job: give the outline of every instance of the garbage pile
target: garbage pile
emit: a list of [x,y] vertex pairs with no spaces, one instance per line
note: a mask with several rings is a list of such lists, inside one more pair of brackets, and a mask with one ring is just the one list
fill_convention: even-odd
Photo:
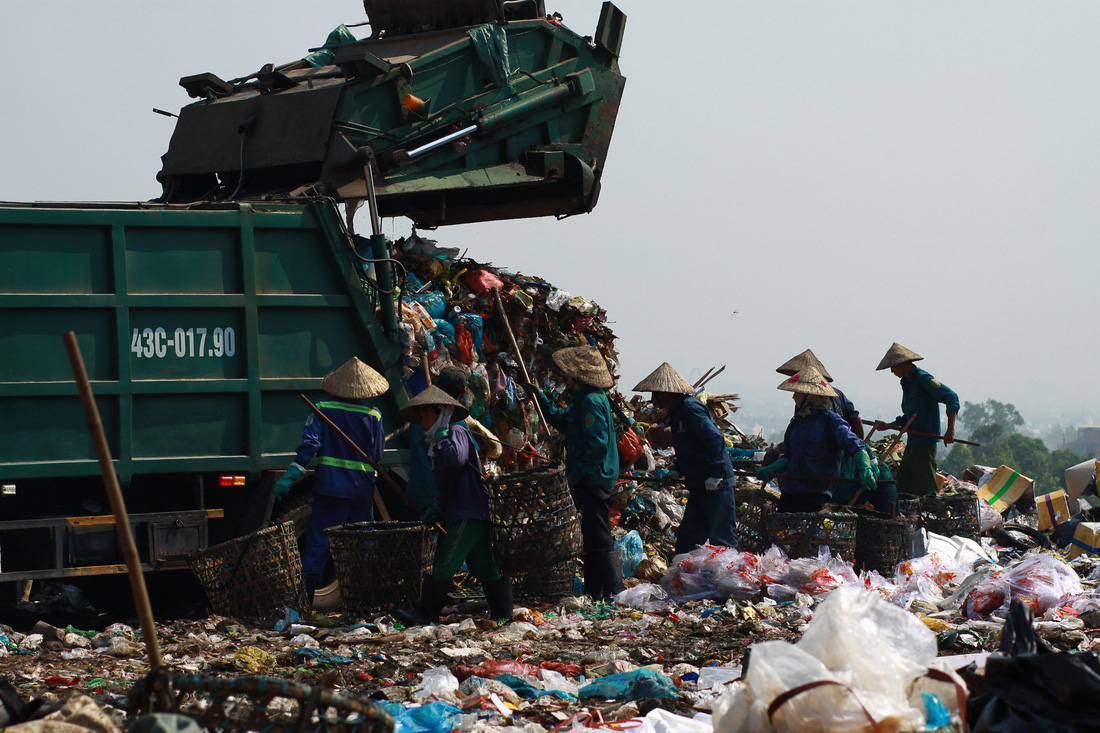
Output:
[[532,465],[533,455],[557,456],[557,448],[522,386],[524,370],[552,399],[564,393],[566,384],[549,356],[560,348],[587,344],[598,346],[614,375],[618,366],[613,334],[607,323],[606,312],[592,301],[555,287],[541,278],[511,272],[461,256],[459,249],[443,247],[415,233],[395,243],[395,256],[407,272],[399,305],[406,373],[414,389],[449,365],[459,366],[468,373],[467,405],[471,416],[492,430],[505,447],[500,457],[485,463],[488,474],[521,470]]

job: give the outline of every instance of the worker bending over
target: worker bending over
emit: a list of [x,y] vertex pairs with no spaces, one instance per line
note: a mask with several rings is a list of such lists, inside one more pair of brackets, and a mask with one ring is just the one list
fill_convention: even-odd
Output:
[[706,406],[693,396],[694,388],[666,362],[636,385],[633,391],[652,392],[654,401],[667,410],[675,455],[675,471],[671,473],[674,480],[682,477],[690,495],[679,527],[675,547],[676,554],[687,553],[704,544],[726,547],[736,547],[736,502],[734,496],[734,476],[731,460],[723,436]]

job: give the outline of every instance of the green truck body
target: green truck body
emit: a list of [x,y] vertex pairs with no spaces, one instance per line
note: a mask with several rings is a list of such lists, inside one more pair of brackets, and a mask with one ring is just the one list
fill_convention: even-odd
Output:
[[268,501],[262,476],[291,462],[308,409],[298,395],[319,397],[321,377],[355,355],[384,372],[394,389],[378,401],[387,418],[404,399],[400,347],[384,333],[375,315],[380,297],[364,284],[353,244],[331,202],[306,204],[226,204],[188,209],[163,205],[0,204],[0,457],[0,580],[117,571],[109,550],[81,558],[80,546],[110,545],[114,530],[85,518],[109,512],[91,439],[61,336],[71,330],[78,338],[121,484],[149,567],[178,565],[187,554],[213,540],[255,528]]

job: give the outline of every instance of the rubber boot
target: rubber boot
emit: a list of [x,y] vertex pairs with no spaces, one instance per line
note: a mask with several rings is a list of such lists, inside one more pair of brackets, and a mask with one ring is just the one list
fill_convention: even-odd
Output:
[[605,582],[606,572],[602,553],[584,555],[583,573],[584,589],[585,594],[596,600],[605,599]]
[[418,626],[433,623],[438,620],[441,612],[445,604],[450,583],[436,578],[431,575],[423,579],[420,601],[416,609],[396,609],[392,615],[407,626]]
[[621,573],[621,561],[618,551],[613,551],[606,554],[605,561],[605,589],[608,599],[622,592],[623,588]]
[[513,605],[512,586],[510,578],[505,576],[500,579],[483,583],[487,602],[489,607],[490,618],[494,620],[513,620]]

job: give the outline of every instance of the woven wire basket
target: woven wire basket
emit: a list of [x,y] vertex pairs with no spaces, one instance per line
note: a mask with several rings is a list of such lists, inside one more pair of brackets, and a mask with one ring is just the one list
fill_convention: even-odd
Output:
[[487,478],[486,483],[490,498],[493,548],[498,565],[506,572],[535,564],[558,563],[570,560],[576,557],[582,545],[579,516],[566,480],[562,465]]
[[352,523],[326,529],[325,533],[330,542],[331,552],[345,608],[355,613],[363,613],[374,610],[414,605],[419,601],[423,576],[431,573],[437,540],[436,531],[418,522],[391,522]]
[[777,503],[773,497],[764,489],[750,491],[743,502],[738,503],[736,533],[738,543],[738,550],[760,554],[766,551],[770,545],[765,543],[765,519],[776,511]]
[[512,579],[513,596],[517,602],[527,604],[555,603],[564,597],[574,595],[575,578],[579,565],[574,557],[563,562],[535,565],[524,571],[513,574]]
[[922,496],[907,494],[899,494],[899,511],[913,520],[914,525],[943,536],[960,536],[977,540],[980,535],[980,520],[978,498],[976,494],[969,492]]
[[197,553],[189,559],[190,566],[205,591],[212,609],[218,614],[242,618],[258,618],[287,606],[305,614],[309,606],[302,574],[302,566],[293,522],[285,522],[236,539],[219,544]]
[[857,529],[854,562],[857,569],[876,570],[885,575],[893,573],[897,565],[904,557],[910,525],[910,521],[903,517],[894,518],[882,513],[857,508]]
[[921,497],[921,509],[924,528],[931,532],[949,537],[960,536],[976,540],[980,537],[980,524],[978,498],[975,493],[965,492],[952,495],[934,495]]
[[[135,682],[129,693],[132,719],[154,712],[183,714],[193,718],[206,730],[231,731],[264,731],[268,733],[391,733],[394,728],[393,718],[380,706],[364,696],[277,678],[257,676],[221,678],[200,674],[189,675],[162,668]],[[280,705],[270,704],[278,698]]]
[[826,512],[822,513],[776,513],[766,516],[764,522],[764,536],[766,546],[776,545],[791,558],[810,557],[817,555],[819,547],[828,546],[832,555],[850,560],[855,554],[857,525],[855,514]]

